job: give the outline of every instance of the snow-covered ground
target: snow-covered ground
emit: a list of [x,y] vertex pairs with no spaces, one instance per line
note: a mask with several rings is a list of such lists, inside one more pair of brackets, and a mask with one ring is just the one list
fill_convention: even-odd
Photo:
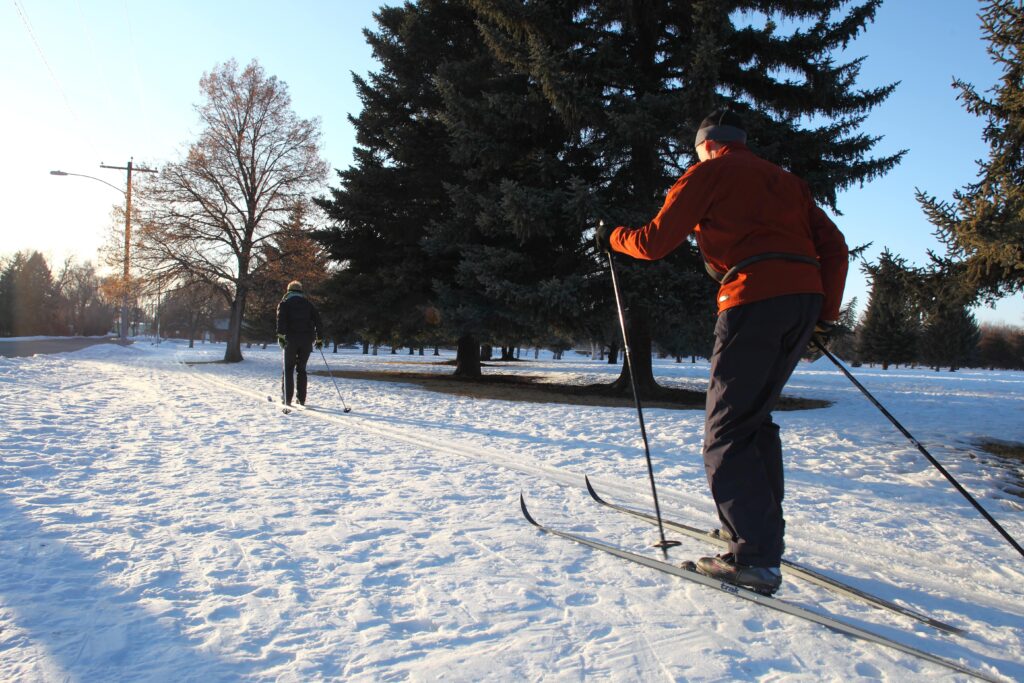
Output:
[[[0,360],[0,679],[13,681],[456,680],[912,681],[967,680],[963,675],[539,532],[522,520],[517,499],[524,490],[535,515],[548,524],[649,554],[656,530],[591,502],[582,486],[584,472],[615,500],[650,509],[649,488],[634,410],[494,401],[437,394],[404,384],[338,380],[352,413],[344,415],[329,377],[311,377],[310,402],[318,409],[285,415],[265,399],[279,389],[278,350],[247,349],[245,363],[186,366],[181,361],[218,360],[223,346],[139,343],[128,348],[102,344],[76,353]],[[787,451],[788,557],[968,630],[968,636],[952,636],[790,579],[778,597],[824,611],[1006,680],[1024,680],[1024,561],[833,366],[821,361],[799,368],[786,393],[835,402],[827,409],[777,413]],[[1024,442],[1024,373],[859,368],[858,377],[1018,540],[1024,540],[1020,479],[972,445],[980,437]],[[647,409],[646,416],[664,515],[699,527],[715,525],[700,458],[702,412]],[[552,381],[610,381],[617,368],[569,353],[563,361],[539,360],[486,370],[550,375]],[[326,356],[338,369],[428,369],[450,373],[431,356],[363,356],[352,350]],[[706,383],[707,365],[656,361],[661,382],[700,389]],[[673,562],[714,552],[714,547],[684,538]]]

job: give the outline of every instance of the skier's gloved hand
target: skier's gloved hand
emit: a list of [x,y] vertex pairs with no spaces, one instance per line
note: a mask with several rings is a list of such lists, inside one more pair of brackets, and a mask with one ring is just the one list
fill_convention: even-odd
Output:
[[314,346],[317,350],[321,350],[323,347],[323,340],[319,338],[317,338],[314,343]]
[[837,321],[827,321],[821,320],[816,323],[814,331],[814,337],[818,339],[822,345],[827,346],[833,335],[839,330],[839,325]]
[[286,336],[281,334],[277,334],[277,340],[279,345],[282,349],[286,348],[287,342]]
[[602,220],[598,226],[595,235],[595,242],[598,249],[601,253],[611,251],[610,240],[611,235],[615,228],[615,227],[606,226]]

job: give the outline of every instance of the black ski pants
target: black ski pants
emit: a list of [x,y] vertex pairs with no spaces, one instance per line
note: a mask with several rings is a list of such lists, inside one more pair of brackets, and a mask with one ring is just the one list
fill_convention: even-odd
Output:
[[778,567],[783,553],[785,523],[782,510],[784,487],[782,449],[778,426],[772,420],[771,414],[785,385],[807,347],[820,313],[823,297],[817,294],[797,294],[777,297],[727,309],[718,316],[707,397],[703,456],[707,478],[723,529],[731,534],[730,550],[739,564],[766,567]]
[[313,347],[313,338],[302,335],[288,335],[286,346],[284,350],[283,397],[287,404],[291,404],[293,395],[297,398],[299,403],[304,404],[306,399],[308,380],[306,366]]

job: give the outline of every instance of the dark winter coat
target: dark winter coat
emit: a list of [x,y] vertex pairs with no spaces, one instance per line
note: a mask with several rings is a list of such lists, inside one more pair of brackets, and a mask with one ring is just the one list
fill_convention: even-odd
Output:
[[322,321],[316,308],[301,292],[293,291],[287,294],[278,305],[276,330],[278,335],[284,335],[290,339],[306,339],[323,338]]

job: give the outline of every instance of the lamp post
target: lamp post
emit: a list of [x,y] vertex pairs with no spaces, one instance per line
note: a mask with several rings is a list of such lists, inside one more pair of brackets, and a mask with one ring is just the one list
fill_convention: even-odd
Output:
[[132,191],[132,172],[142,172],[153,173],[158,172],[153,169],[134,167],[132,157],[124,167],[109,166],[101,163],[99,167],[103,168],[127,171],[127,191],[123,190],[102,179],[83,174],[66,172],[58,170],[50,171],[50,175],[61,176],[75,176],[89,178],[105,184],[123,194],[125,198],[125,231],[123,269],[123,283],[124,291],[123,295],[119,328],[119,335],[122,340],[126,339],[128,330],[128,291],[127,287],[129,279],[130,261],[131,217]]

